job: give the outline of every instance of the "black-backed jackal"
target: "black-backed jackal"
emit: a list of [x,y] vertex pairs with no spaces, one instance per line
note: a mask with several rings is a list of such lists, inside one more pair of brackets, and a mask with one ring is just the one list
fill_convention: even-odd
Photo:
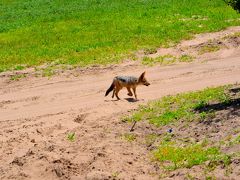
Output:
[[[139,78],[132,76],[117,76],[114,78],[112,83],[108,90],[106,91],[105,96],[106,96],[112,91],[113,91],[112,98],[114,98],[114,94],[116,96],[119,101],[121,99],[118,96],[119,91],[124,87],[126,87],[128,91],[128,95],[132,97],[134,92],[135,99],[137,100],[136,89],[137,86],[140,85],[144,85],[148,86],[151,84],[146,80],[145,76],[145,72],[143,72],[140,76]],[[131,88],[133,91],[133,93],[132,94]]]

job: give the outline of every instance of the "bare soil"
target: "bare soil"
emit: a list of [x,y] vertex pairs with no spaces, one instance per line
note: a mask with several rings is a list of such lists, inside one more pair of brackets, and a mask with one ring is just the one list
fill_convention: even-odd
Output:
[[[136,142],[130,143],[123,138],[123,134],[128,133],[132,126],[121,121],[122,116],[137,108],[139,105],[166,95],[202,89],[211,86],[215,86],[239,82],[240,78],[240,57],[239,36],[228,41],[224,37],[240,31],[240,27],[234,27],[221,32],[198,35],[192,40],[184,41],[174,48],[166,49],[160,49],[153,56],[162,55],[169,52],[174,52],[180,56],[182,52],[195,54],[196,60],[190,63],[180,63],[175,65],[147,67],[135,61],[127,61],[123,64],[110,66],[103,68],[99,67],[84,69],[69,70],[49,78],[45,77],[35,77],[32,69],[16,72],[0,73],[0,179],[107,179],[158,179],[162,172],[156,164],[151,161],[149,151],[143,143]],[[127,96],[127,90],[120,91],[120,101],[104,96],[106,90],[110,85],[113,77],[117,75],[139,75],[146,70],[146,76],[151,84],[149,87],[138,87],[137,92],[140,100],[135,102]],[[225,45],[221,45],[220,50],[210,53],[198,54],[198,48],[202,43],[223,41]],[[240,126],[239,110],[229,122],[223,122],[219,131],[226,131]],[[201,134],[206,125],[193,125],[188,130],[179,132],[182,136],[197,133]],[[168,178],[177,179],[184,179],[184,172],[189,170],[184,170],[180,173],[170,174]],[[10,80],[11,76],[22,73],[28,76],[17,81]],[[69,141],[66,136],[74,131],[76,135],[75,141]],[[143,133],[141,123],[135,126],[135,133]],[[210,129],[215,128],[215,123],[211,123],[206,126]],[[191,172],[198,172],[198,168],[194,167]],[[234,166],[235,170],[239,169],[239,163]],[[239,174],[235,173],[233,179],[239,177]],[[224,179],[224,173],[219,175]],[[206,130],[205,134],[212,134]],[[159,132],[165,130],[160,128]]]

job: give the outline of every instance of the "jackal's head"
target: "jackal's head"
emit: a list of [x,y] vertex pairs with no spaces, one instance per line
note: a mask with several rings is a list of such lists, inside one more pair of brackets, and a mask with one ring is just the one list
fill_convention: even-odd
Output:
[[138,80],[138,83],[141,84],[146,85],[144,86],[148,86],[151,84],[146,80],[145,76],[145,72],[143,72],[140,76]]

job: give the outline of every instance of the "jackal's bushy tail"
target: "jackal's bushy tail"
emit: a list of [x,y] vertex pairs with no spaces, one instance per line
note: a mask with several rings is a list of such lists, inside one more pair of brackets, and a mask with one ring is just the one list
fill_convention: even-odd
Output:
[[112,83],[108,90],[106,91],[105,96],[107,96],[114,88],[114,82],[112,82]]

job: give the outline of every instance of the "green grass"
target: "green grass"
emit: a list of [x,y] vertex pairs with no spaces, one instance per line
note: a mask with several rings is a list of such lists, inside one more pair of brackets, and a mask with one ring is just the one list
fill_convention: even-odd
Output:
[[221,86],[223,87],[209,88],[199,91],[181,94],[176,95],[172,96],[166,96],[156,101],[151,102],[145,106],[140,106],[140,108],[130,116],[124,118],[128,121],[134,121],[147,120],[151,123],[157,126],[163,126],[177,121],[181,119],[187,121],[200,120],[205,119],[209,117],[214,117],[214,111],[208,111],[198,112],[195,110],[203,107],[211,102],[218,103],[229,103],[230,97],[226,91],[228,88],[228,86]]
[[160,46],[165,46],[171,43],[176,43],[183,39],[191,38],[193,34],[205,32],[217,31],[227,27],[240,24],[238,19],[240,15],[225,3],[221,0],[150,0],[146,1],[140,0],[131,1],[123,0],[71,0],[67,1],[57,0],[1,0],[0,5],[0,72],[15,68],[17,66],[29,67],[51,62],[58,61],[63,64],[86,66],[96,64],[103,64],[116,63],[136,50],[141,49],[153,49]]
[[153,152],[155,160],[156,160],[162,163],[163,167],[169,170],[173,170],[186,167],[186,168],[190,168],[196,165],[200,165],[207,161],[211,161],[211,166],[215,166],[223,162],[226,165],[230,163],[230,160],[228,155],[222,153],[218,147],[207,147],[206,148],[204,144],[194,144],[183,146],[175,145],[174,143],[170,142],[164,142]]

